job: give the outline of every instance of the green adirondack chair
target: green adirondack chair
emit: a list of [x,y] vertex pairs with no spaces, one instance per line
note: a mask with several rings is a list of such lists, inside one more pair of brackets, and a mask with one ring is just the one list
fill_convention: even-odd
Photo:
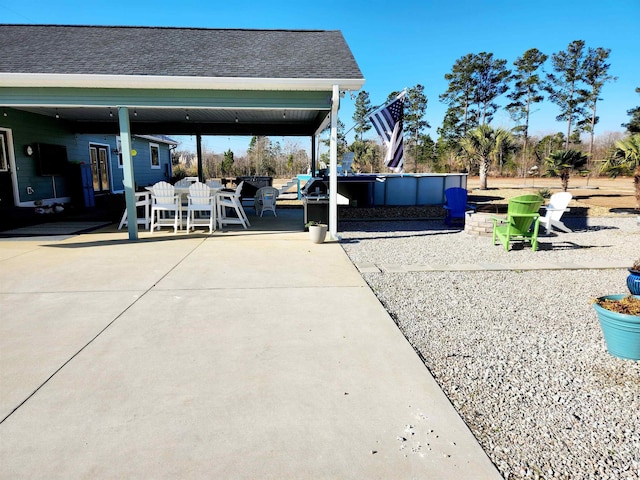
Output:
[[510,242],[516,240],[529,240],[534,251],[538,249],[538,241],[537,241],[540,217],[539,210],[545,199],[537,195],[531,194],[515,197],[509,200],[508,205],[507,217],[492,217],[494,223],[493,234],[493,244],[495,245],[497,237],[504,246],[506,251],[509,251]]

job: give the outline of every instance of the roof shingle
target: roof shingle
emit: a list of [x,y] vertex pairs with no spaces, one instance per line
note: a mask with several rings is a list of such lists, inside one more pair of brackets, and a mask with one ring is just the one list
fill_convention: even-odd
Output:
[[363,79],[362,74],[340,31],[312,30],[262,30],[100,26],[42,25],[6,25],[0,25],[0,72],[13,73],[135,75],[214,77],[328,79]]

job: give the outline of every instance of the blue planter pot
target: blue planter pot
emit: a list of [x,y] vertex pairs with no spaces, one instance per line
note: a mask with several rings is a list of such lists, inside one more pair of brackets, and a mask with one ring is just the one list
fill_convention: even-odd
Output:
[[640,272],[630,269],[629,270],[630,273],[627,278],[627,285],[629,290],[632,295],[640,295]]
[[[593,305],[598,316],[608,350],[611,355],[624,359],[636,360],[640,360],[640,316],[621,314],[605,309],[594,303]],[[620,300],[628,295],[610,295],[598,298],[598,300],[610,299],[611,300]]]

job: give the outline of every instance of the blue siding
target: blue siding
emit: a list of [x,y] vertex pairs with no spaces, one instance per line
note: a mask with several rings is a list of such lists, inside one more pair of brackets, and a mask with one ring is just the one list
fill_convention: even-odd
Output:
[[[71,190],[69,182],[80,180],[65,175],[53,176],[42,176],[38,173],[35,157],[29,157],[25,154],[24,147],[29,144],[43,143],[63,145],[67,148],[67,155],[69,162],[90,164],[90,154],[89,145],[93,143],[108,146],[110,171],[110,187],[112,192],[119,192],[123,190],[123,169],[119,168],[118,157],[114,151],[117,146],[116,135],[78,134],[73,133],[73,124],[60,120],[17,110],[7,109],[7,116],[0,116],[0,127],[11,129],[13,139],[18,188],[19,203],[32,202],[37,200],[60,201],[69,197]],[[158,143],[160,155],[160,169],[151,169],[149,143],[157,143],[135,137],[133,141],[133,147],[137,152],[134,162],[134,175],[136,183],[140,188],[164,180],[169,180],[171,169],[171,156],[169,146],[163,143]],[[27,194],[27,187],[34,189],[32,194]]]

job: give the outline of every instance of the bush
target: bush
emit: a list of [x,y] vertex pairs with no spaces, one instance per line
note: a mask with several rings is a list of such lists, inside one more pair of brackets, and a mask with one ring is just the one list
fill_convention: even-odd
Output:
[[542,197],[543,198],[547,199],[551,197],[551,193],[550,189],[545,187],[538,190],[538,195]]

